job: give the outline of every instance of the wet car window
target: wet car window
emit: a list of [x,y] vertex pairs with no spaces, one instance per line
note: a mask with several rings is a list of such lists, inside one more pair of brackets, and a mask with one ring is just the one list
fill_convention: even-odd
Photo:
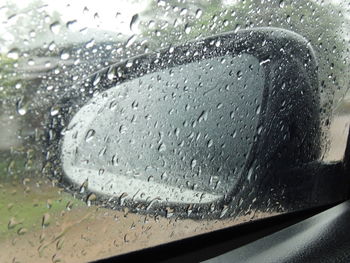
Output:
[[[66,174],[71,180],[80,185],[89,177],[89,187],[94,190],[117,196],[127,193],[126,199],[134,198],[138,201],[157,199],[172,203],[189,203],[212,202],[228,192],[244,163],[258,124],[258,117],[254,118],[262,96],[264,82],[257,59],[244,55],[239,58],[221,57],[209,60],[204,60],[199,64],[188,64],[183,67],[173,67],[171,71],[158,74],[153,73],[107,90],[97,96],[81,108],[71,121],[66,132],[62,146],[62,164]],[[257,68],[248,71],[258,76],[253,79],[247,76],[233,77],[228,71],[245,72],[249,66]],[[211,75],[204,73],[211,70],[224,75],[219,79],[213,79]],[[232,135],[237,130],[243,130],[245,126],[251,127],[244,134],[248,139],[243,138],[243,133],[237,136]],[[234,119],[235,112],[231,106],[244,108],[238,118]],[[214,143],[220,146],[226,144],[222,152],[217,151]],[[119,135],[113,142],[113,131],[118,131]],[[139,83],[155,83],[150,88]],[[224,91],[218,94],[213,93],[213,88]],[[225,133],[218,133],[217,127],[224,129]],[[175,155],[169,154],[179,148],[179,153]],[[255,103],[244,105],[247,99]],[[87,120],[86,115],[92,116],[92,120]],[[208,104],[214,104],[215,108],[209,108]],[[111,174],[118,174],[124,177],[111,176]],[[79,153],[74,152],[74,148],[79,148]],[[242,116],[253,116],[249,120]],[[190,187],[179,187],[188,183]],[[235,65],[228,68],[226,63]],[[93,112],[100,112],[96,117]],[[111,161],[115,165],[107,165]],[[193,173],[197,174],[197,178],[193,177]],[[120,112],[120,117],[114,117]],[[95,174],[96,178],[88,175]],[[92,160],[87,163],[83,160]],[[159,81],[153,82],[157,77]],[[198,80],[202,83],[199,87]],[[145,118],[145,114],[150,116]]]
[[83,2],[65,1],[53,2],[41,0],[24,2],[11,0],[0,4],[0,206],[0,262],[83,262],[137,250],[255,220],[322,205],[341,200],[342,189],[335,195],[326,180],[341,181],[336,177],[316,177],[342,161],[349,129],[349,38],[350,1],[258,1],[242,0],[154,1]]

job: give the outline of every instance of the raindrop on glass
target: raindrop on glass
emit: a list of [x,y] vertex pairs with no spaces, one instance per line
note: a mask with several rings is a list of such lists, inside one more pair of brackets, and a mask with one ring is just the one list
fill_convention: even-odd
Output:
[[201,9],[197,9],[196,13],[196,17],[197,19],[201,17],[203,12],[202,11]]
[[140,15],[136,14],[134,16],[133,14],[130,24],[130,30],[133,31],[136,29],[139,18],[139,16]]
[[60,29],[60,23],[56,21],[57,22],[55,22],[50,25],[50,29],[52,33],[57,34],[59,33]]
[[8,57],[14,59],[18,59],[19,57],[19,49],[15,48],[14,48],[10,50],[7,55]]
[[60,57],[62,60],[66,60],[69,59],[70,56],[68,52],[62,52],[60,56]]
[[95,133],[95,130],[91,129],[86,133],[85,140],[87,142],[91,141],[94,137]]

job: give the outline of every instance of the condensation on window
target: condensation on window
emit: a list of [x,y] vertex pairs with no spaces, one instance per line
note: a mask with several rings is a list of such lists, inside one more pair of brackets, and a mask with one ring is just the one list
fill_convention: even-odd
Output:
[[[261,132],[257,118],[260,112],[265,73],[260,67],[269,60],[259,61],[247,54],[233,57],[221,56],[204,59],[197,65],[175,66],[160,73],[152,72],[105,90],[99,89],[105,79],[123,78],[127,68],[134,68],[135,58],[152,53],[153,63],[157,62],[164,50],[171,56],[177,46],[196,42],[211,36],[228,32],[238,35],[241,31],[257,28],[282,28],[296,33],[306,39],[316,58],[320,104],[321,153],[319,158],[324,161],[339,161],[343,158],[350,121],[349,69],[350,15],[350,1],[276,0],[207,0],[89,1],[53,1],[37,0],[28,2],[10,0],[0,3],[0,262],[84,262],[137,250],[284,213],[290,211],[276,200],[267,198],[265,209],[256,210],[244,202],[254,203],[255,197],[236,197],[237,209],[233,213],[228,205],[219,205],[218,200],[224,199],[240,174],[250,147],[256,138],[252,131]],[[89,93],[82,83],[91,77],[95,90]],[[248,179],[253,180],[257,167],[248,170]],[[219,49],[222,42],[216,41],[210,44]],[[63,110],[70,121],[59,117]],[[183,213],[178,213],[177,204],[183,206]],[[112,66],[124,64],[124,71]],[[102,70],[107,71],[104,76],[97,74]],[[212,93],[214,86],[221,93]],[[184,57],[196,55],[185,52]]]

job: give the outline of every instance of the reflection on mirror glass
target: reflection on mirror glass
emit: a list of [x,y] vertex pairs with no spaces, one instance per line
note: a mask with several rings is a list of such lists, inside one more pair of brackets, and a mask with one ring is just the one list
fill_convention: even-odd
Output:
[[344,176],[331,176],[329,171],[341,171],[350,122],[349,83],[350,2],[330,0],[238,1],[217,0],[165,1],[159,0],[137,1],[51,1],[41,0],[24,2],[17,0],[10,0],[0,4],[0,216],[0,262],[84,262],[137,250],[264,218],[306,209],[343,200],[345,191],[340,187],[332,188],[334,184],[342,184]]
[[63,169],[69,179],[79,186],[87,181],[91,191],[111,196],[120,196],[124,194],[126,200],[143,201],[152,200],[162,203],[184,203],[188,204],[207,203],[220,199],[231,190],[244,166],[258,129],[259,111],[264,84],[264,74],[257,59],[248,55],[242,55],[238,57],[224,56],[175,67],[163,72],[149,74],[140,78],[119,85],[97,95],[81,108],[68,125],[62,145],[62,155]]

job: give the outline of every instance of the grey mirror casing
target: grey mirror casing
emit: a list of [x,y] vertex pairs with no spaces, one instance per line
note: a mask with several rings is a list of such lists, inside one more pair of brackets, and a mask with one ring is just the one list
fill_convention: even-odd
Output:
[[[205,218],[234,217],[259,211],[294,211],[313,206],[317,206],[344,199],[345,188],[334,192],[334,187],[325,185],[328,178],[319,162],[320,144],[319,96],[316,59],[311,46],[306,39],[290,31],[273,28],[258,28],[218,35],[151,54],[142,55],[111,66],[96,73],[70,89],[55,106],[60,112],[47,118],[50,124],[47,134],[47,162],[51,164],[50,176],[57,179],[69,191],[87,200],[92,192],[97,195],[96,204],[116,209],[128,206],[132,211],[165,215],[169,213],[182,217]],[[342,169],[341,165],[335,164],[332,169]]]

